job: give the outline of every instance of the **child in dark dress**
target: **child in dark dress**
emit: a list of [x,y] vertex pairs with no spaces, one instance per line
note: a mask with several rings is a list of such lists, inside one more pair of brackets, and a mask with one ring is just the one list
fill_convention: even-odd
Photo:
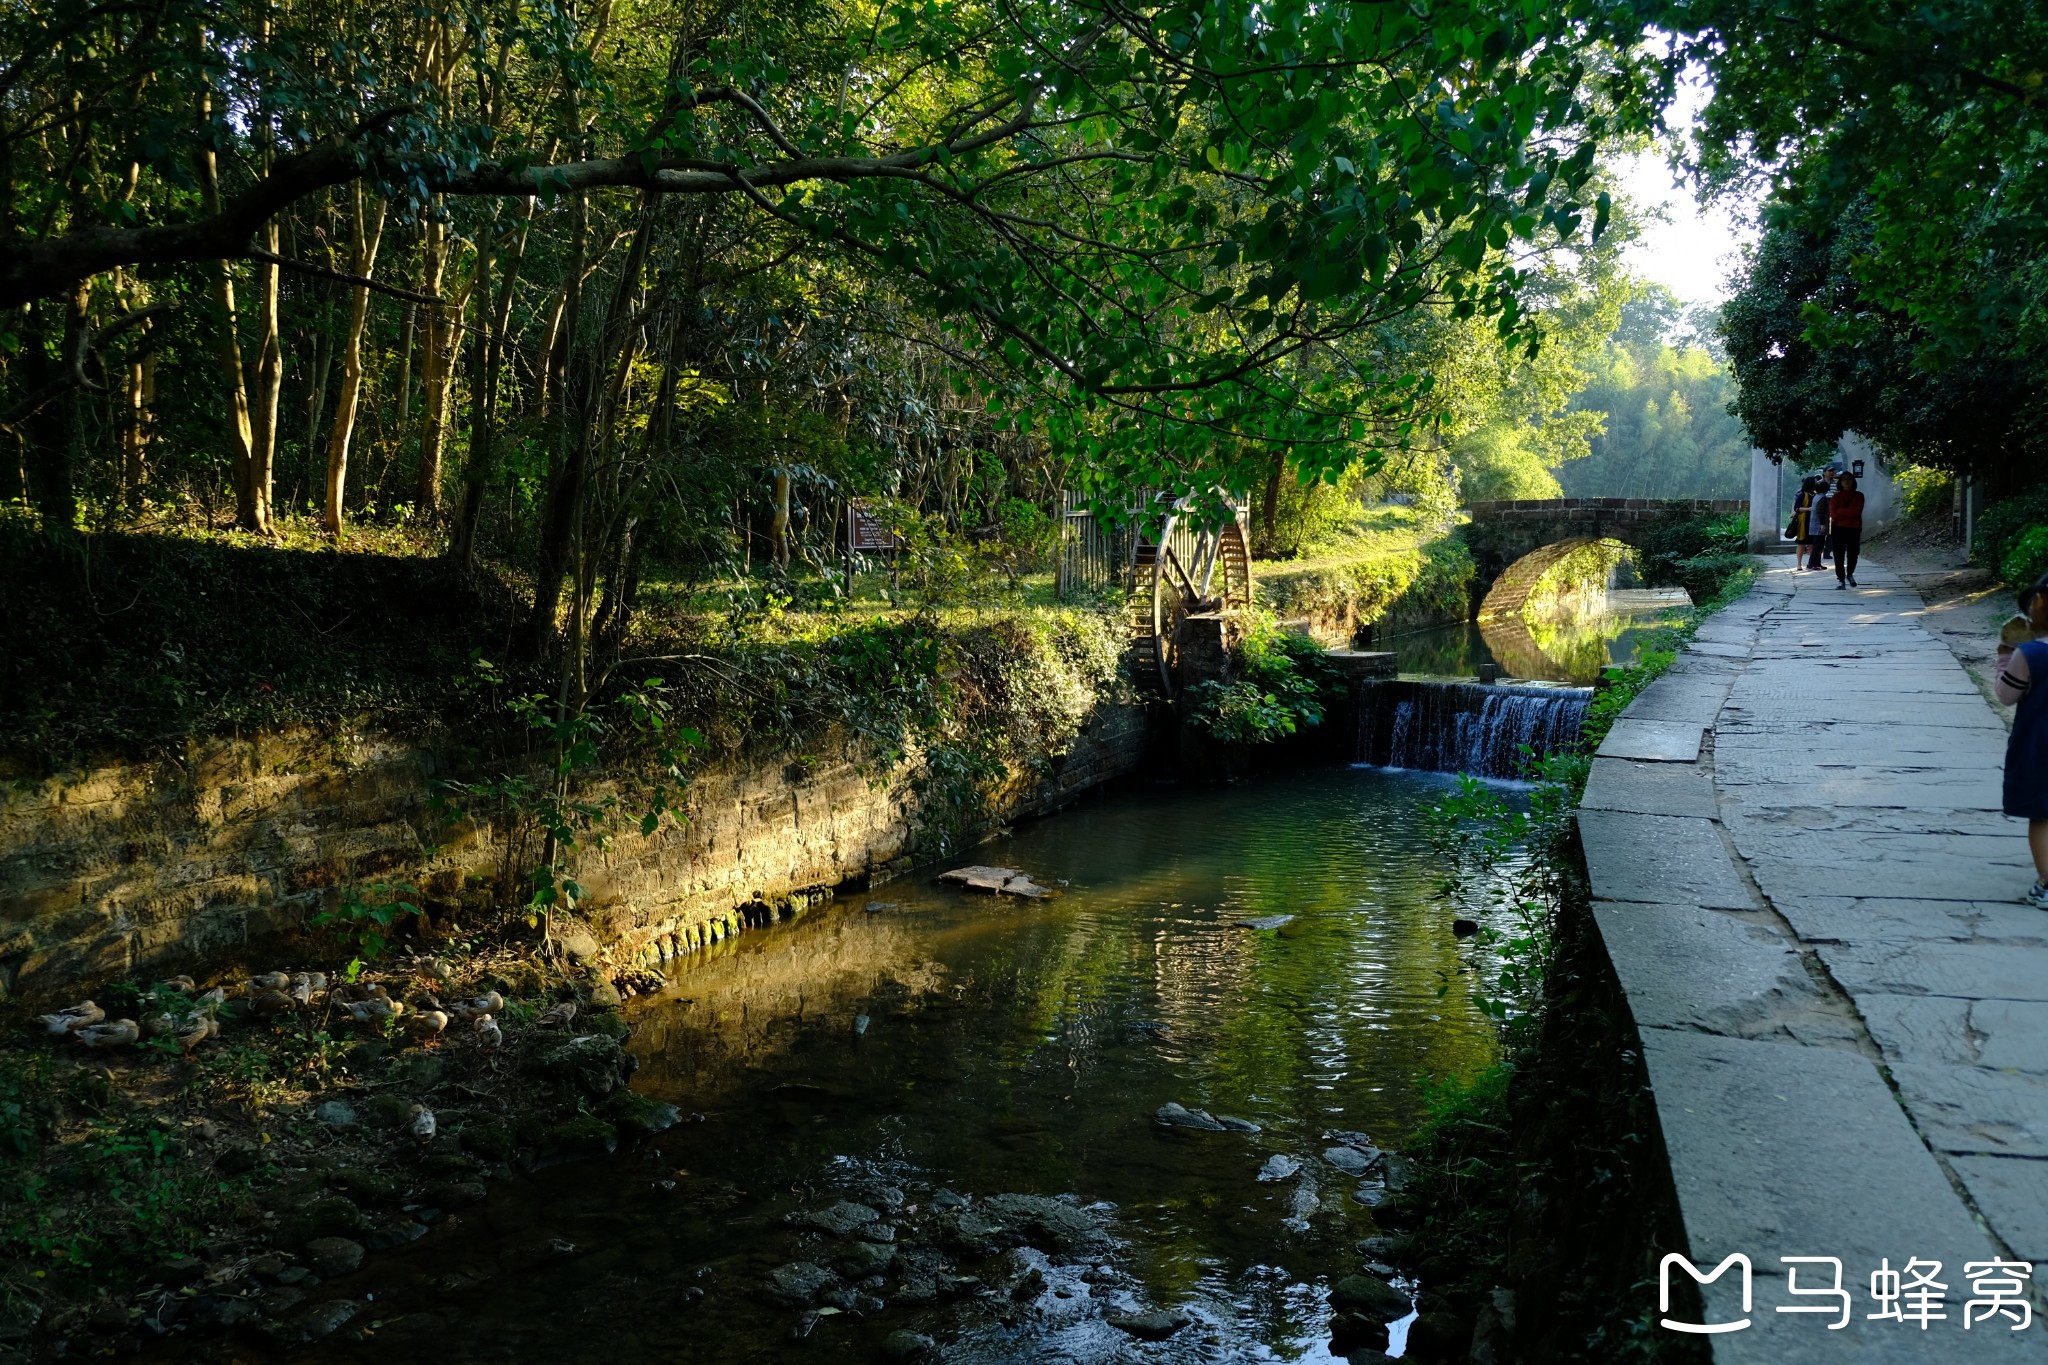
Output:
[[2003,808],[2006,815],[2027,819],[2029,844],[2038,878],[2023,900],[2037,908],[2048,909],[2048,638],[2048,596],[2048,575],[2019,593],[2017,603],[2036,637],[2011,646],[2001,643],[1998,653],[2000,668],[1993,688],[2001,701],[2017,707],[2009,742],[2004,774]]

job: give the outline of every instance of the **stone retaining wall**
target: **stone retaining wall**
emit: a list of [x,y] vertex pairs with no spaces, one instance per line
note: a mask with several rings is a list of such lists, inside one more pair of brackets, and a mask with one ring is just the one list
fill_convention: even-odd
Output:
[[[444,831],[430,806],[436,779],[455,774],[454,743],[423,744],[377,733],[334,737],[302,732],[190,743],[181,753],[8,782],[0,792],[0,994],[37,999],[127,973],[237,963],[266,939],[294,932],[350,885],[388,878],[411,882],[436,912],[485,902],[503,851],[499,832],[486,826]],[[687,820],[644,839],[629,829],[577,868],[588,894],[582,906],[615,960],[658,960],[717,939],[842,884],[906,868],[918,828],[919,797],[908,765],[874,765],[862,743],[839,737],[797,754],[714,763],[697,774],[686,797]],[[1104,702],[1065,753],[1049,755],[998,795],[991,812],[1001,818],[1052,809],[1087,788],[1137,768],[1147,745],[1147,713],[1135,704]]]

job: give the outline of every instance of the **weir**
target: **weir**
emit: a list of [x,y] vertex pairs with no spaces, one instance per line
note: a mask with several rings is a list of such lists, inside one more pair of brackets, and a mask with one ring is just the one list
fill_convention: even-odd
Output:
[[1592,693],[1590,688],[1543,685],[1495,685],[1447,680],[1398,678],[1363,682],[1358,689],[1358,724],[1353,758],[1356,763],[1413,770],[1468,773],[1480,777],[1511,778],[1525,775],[1524,746],[1538,759],[1576,742]]

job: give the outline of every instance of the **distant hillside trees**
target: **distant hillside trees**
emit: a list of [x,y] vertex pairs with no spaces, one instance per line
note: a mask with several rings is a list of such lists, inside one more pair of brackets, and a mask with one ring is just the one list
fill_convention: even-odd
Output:
[[1576,412],[1606,414],[1587,454],[1557,467],[1556,480],[1566,496],[1664,498],[1691,497],[1734,498],[1746,495],[1751,448],[1741,422],[1728,411],[1736,392],[1733,379],[1714,351],[1712,310],[1683,310],[1667,290],[1653,286],[1623,307],[1621,323],[1602,351],[1585,363],[1593,376],[1572,403]]

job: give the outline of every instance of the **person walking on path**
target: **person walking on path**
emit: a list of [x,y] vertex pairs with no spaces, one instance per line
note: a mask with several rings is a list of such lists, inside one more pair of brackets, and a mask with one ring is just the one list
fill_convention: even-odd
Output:
[[1858,491],[1854,474],[1845,473],[1840,476],[1836,489],[1828,500],[1828,525],[1833,548],[1838,589],[1856,586],[1855,573],[1859,559],[1864,495]]
[[1805,568],[1812,531],[1810,520],[1819,481],[1808,475],[1802,482],[1795,498],[1795,503],[1787,529],[1787,538],[1795,543],[1794,570]]
[[1998,651],[1999,669],[1993,688],[2000,701],[2017,707],[2007,749],[2003,788],[2004,813],[2028,820],[2028,841],[2038,879],[2022,899],[2039,908],[2048,909],[2048,641],[2039,637],[2048,636],[2048,576],[2044,576],[2018,594],[2018,606],[2033,636],[2014,645],[2001,644]]
[[1810,556],[1806,568],[1817,572],[1823,569],[1822,557],[1827,545],[1828,507],[1831,491],[1827,475],[1814,476],[1815,490],[1808,514],[1808,538],[1810,546]]

